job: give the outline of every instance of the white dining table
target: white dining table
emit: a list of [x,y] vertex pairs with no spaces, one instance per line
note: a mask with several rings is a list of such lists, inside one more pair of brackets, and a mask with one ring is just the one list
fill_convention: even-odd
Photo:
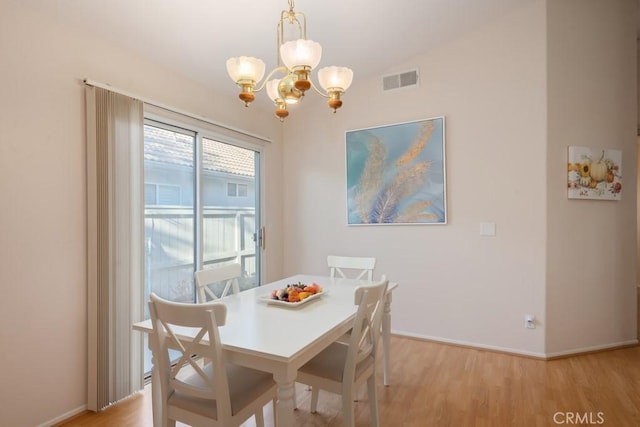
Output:
[[[272,373],[277,385],[276,419],[278,427],[294,427],[294,385],[298,369],[325,348],[351,329],[357,308],[353,301],[356,287],[369,284],[369,281],[300,274],[286,278],[236,294],[230,295],[220,300],[227,306],[227,323],[219,329],[221,342],[229,361],[244,366]],[[269,298],[272,290],[279,289],[298,282],[306,284],[316,283],[322,286],[324,292],[321,296],[303,304],[287,305],[272,303]],[[382,325],[383,362],[384,384],[389,385],[391,295],[398,285],[390,282],[385,300]],[[160,426],[159,382],[156,369],[152,366],[152,401],[154,426]],[[145,333],[153,333],[151,320],[134,323],[133,329]],[[195,331],[185,327],[180,334],[187,336]],[[148,339],[150,347],[154,340]]]

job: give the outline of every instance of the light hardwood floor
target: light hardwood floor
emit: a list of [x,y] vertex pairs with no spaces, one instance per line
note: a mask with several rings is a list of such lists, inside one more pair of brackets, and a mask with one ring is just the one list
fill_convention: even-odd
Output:
[[[548,361],[393,336],[392,341],[392,385],[384,388],[380,377],[378,392],[380,421],[381,427],[459,427],[474,426],[478,427],[600,425],[615,427],[629,427],[640,426],[640,346]],[[88,413],[61,425],[68,426],[151,426],[150,391],[146,390],[98,414]],[[301,385],[297,390],[299,408],[296,412],[297,426],[323,427],[342,427],[341,404],[338,396],[321,392],[318,414],[309,414],[309,392]],[[361,394],[364,398],[356,404],[356,426],[369,426],[368,402],[364,388]],[[265,425],[273,426],[272,410],[268,405]],[[254,423],[251,419],[242,427],[253,427]]]

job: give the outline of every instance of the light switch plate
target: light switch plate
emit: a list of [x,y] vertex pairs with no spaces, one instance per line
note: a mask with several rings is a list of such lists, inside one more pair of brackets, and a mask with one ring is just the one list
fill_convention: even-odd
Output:
[[489,222],[485,223],[480,223],[480,235],[483,236],[495,236],[496,230],[496,224],[492,222]]

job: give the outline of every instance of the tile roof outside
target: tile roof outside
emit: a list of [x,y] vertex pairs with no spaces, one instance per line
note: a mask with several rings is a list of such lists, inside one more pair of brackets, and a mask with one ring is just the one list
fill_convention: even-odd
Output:
[[[151,126],[145,124],[144,139],[144,160],[178,166],[193,167],[193,147],[194,141],[193,136]],[[205,138],[203,138],[203,168],[208,171],[226,173],[249,177],[254,176],[255,153],[250,150]]]

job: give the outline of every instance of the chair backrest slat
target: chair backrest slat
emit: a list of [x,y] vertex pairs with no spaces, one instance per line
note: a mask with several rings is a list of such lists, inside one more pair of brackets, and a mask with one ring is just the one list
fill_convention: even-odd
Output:
[[[230,291],[235,294],[240,292],[238,279],[241,277],[241,267],[239,263],[235,263],[227,265],[196,271],[194,275],[196,283],[198,302],[202,303],[208,300],[216,300],[224,297],[228,295]],[[216,295],[209,286],[218,283],[224,283],[224,288],[220,295]]]
[[345,270],[358,270],[352,277],[356,279],[362,279],[366,274],[367,280],[372,281],[373,277],[373,271],[375,268],[376,258],[372,257],[353,257],[329,255],[327,258],[327,264],[330,269],[330,276],[333,277],[348,278],[349,276]]

